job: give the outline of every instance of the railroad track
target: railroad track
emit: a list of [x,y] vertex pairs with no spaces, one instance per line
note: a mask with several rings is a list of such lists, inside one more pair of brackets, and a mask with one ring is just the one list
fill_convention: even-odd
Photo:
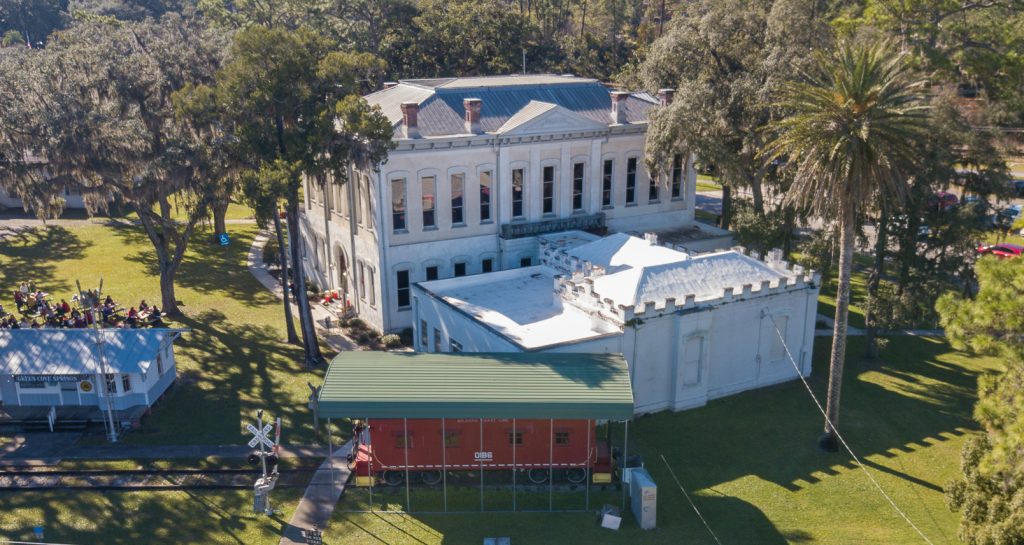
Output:
[[[35,490],[151,490],[251,489],[261,472],[257,469],[151,469],[130,470],[0,470],[0,493]],[[281,470],[276,488],[305,488],[315,468]]]

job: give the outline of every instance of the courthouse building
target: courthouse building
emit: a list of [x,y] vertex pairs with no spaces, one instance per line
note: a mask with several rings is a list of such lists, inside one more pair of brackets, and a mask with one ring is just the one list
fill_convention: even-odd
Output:
[[659,232],[664,240],[675,234],[673,246],[699,252],[731,244],[727,232],[694,222],[695,174],[690,159],[677,154],[651,174],[644,163],[644,145],[649,113],[672,100],[672,90],[661,90],[658,95],[614,91],[595,80],[557,74],[399,81],[365,97],[394,123],[396,148],[378,172],[353,171],[349,184],[328,182],[325,189],[307,179],[302,229],[305,270],[320,288],[342,290],[360,317],[381,331],[397,331],[414,325],[412,291],[415,283],[534,266],[541,262],[539,236],[572,230],[634,233]]

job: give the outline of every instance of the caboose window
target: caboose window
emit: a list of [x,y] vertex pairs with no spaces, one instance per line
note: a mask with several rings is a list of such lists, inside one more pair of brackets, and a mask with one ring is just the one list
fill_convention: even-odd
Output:
[[457,431],[445,431],[444,438],[444,443],[445,447],[450,448],[458,448],[460,445],[460,440],[461,432]]
[[414,448],[413,433],[409,431],[406,435],[401,432],[393,432],[395,447],[399,449],[405,449],[407,444],[409,449]]
[[509,442],[510,445],[523,445],[523,432],[519,431],[514,432],[508,432]]
[[570,432],[566,431],[556,431],[554,434],[555,445],[561,446],[565,446],[569,444],[570,436]]

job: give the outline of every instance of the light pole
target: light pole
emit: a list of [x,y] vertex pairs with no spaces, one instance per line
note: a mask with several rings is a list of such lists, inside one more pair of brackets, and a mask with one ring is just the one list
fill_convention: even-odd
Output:
[[[102,390],[101,394],[105,399],[106,404],[108,440],[115,444],[118,440],[118,436],[113,414],[113,405],[111,393],[106,380],[108,374],[106,365],[105,352],[103,346],[104,342],[101,333],[101,327],[99,321],[100,317],[96,316],[92,307],[86,310],[93,323],[96,340],[97,349],[99,357],[101,375],[97,381],[98,385],[102,384]],[[76,281],[79,291],[79,302],[84,304],[85,300],[82,290],[80,282]],[[102,283],[101,277],[99,288],[97,288],[96,296],[98,301],[101,295]],[[116,382],[114,386],[116,389]]]

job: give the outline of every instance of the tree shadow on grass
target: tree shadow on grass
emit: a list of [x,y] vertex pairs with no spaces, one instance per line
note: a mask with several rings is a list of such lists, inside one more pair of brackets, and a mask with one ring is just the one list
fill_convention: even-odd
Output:
[[[248,252],[254,237],[254,227],[246,225],[230,225],[229,229],[232,239],[228,246],[221,246],[215,241],[212,231],[198,228],[190,240],[187,253],[175,277],[175,285],[192,289],[202,293],[246,301],[252,304],[272,304],[277,301],[274,295],[265,289],[249,272],[246,265]],[[141,226],[131,225],[112,226],[117,236],[128,245],[139,245],[145,249],[130,255],[125,255],[125,259],[143,265],[147,274],[159,276],[159,266],[151,242]]]
[[169,397],[154,409],[145,426],[149,430],[126,438],[143,443],[176,444],[230,444],[244,441],[243,426],[254,419],[257,409],[265,409],[269,418],[281,417],[286,427],[283,441],[292,445],[313,441],[312,419],[303,394],[306,379],[318,383],[320,378],[306,372],[302,364],[302,349],[280,341],[280,332],[273,327],[231,322],[221,311],[209,310],[196,315],[181,318],[178,323],[192,330],[176,343],[179,366],[179,381]]
[[[73,288],[65,280],[56,278],[56,267],[55,262],[81,259],[91,244],[82,240],[70,230],[60,226],[51,225],[42,227],[0,227],[0,253],[4,258],[0,263],[0,287],[6,290],[15,289],[21,282],[34,281],[37,287],[49,292],[66,292]],[[7,300],[10,294],[4,294],[3,300]]]
[[[708,489],[751,474],[793,491],[857,467],[844,451],[831,455],[816,450],[816,440],[823,427],[823,418],[801,383],[793,382],[712,401],[705,407],[677,414],[663,413],[638,419],[630,429],[631,452],[640,452],[649,460],[663,453],[674,468],[683,468],[681,477],[689,489]],[[947,344],[930,339],[904,337],[892,340],[883,354],[886,362],[877,369],[863,372],[847,357],[839,429],[860,458],[877,455],[889,458],[950,440],[976,427],[971,418],[979,370],[964,368],[940,360],[950,349]],[[827,363],[830,346],[827,338],[818,338],[813,376],[809,379],[816,396],[824,404],[828,375]],[[910,485],[932,492],[940,490],[942,485],[869,461],[868,466],[905,480]],[[659,484],[670,479],[659,463],[647,463]],[[850,338],[847,354],[863,354],[863,338]]]
[[194,543],[243,544],[254,543],[254,535],[273,534],[273,528],[268,519],[251,511],[251,492],[242,491],[190,492],[127,492],[33,491],[0,494],[0,505],[9,518],[0,532],[0,538],[32,540],[32,526],[43,525],[47,540],[64,543],[102,543],[114,545],[145,543]]

